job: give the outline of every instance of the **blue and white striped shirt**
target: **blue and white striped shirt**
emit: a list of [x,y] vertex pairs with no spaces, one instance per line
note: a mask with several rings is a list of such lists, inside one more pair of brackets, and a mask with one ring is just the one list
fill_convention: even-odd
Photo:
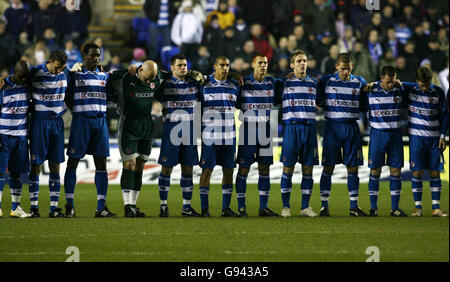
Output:
[[338,73],[334,74],[327,74],[321,77],[319,81],[319,85],[317,94],[318,96],[318,105],[323,105],[325,118],[336,121],[347,122],[353,120],[358,120],[360,115],[360,100],[362,96],[360,90],[367,84],[364,78],[360,77],[361,76],[350,75],[350,79],[346,81],[340,80]]
[[239,108],[242,110],[243,114],[244,121],[249,122],[270,122],[270,112],[275,102],[274,91],[274,87],[275,79],[271,77],[265,77],[262,81],[258,81],[254,79],[253,74],[249,76],[244,78],[244,84],[241,89],[241,94],[238,100]]
[[31,72],[32,96],[34,107],[33,115],[40,118],[52,118],[62,116],[66,111],[65,97],[68,81],[69,74],[67,69],[64,71],[57,74],[53,74],[47,69],[46,64],[49,62],[46,62],[33,68]]
[[232,145],[236,138],[234,112],[235,112],[237,99],[240,92],[239,86],[234,82],[229,79],[226,81],[218,81],[210,74],[206,83],[202,88],[201,101],[202,99],[202,139],[210,144],[221,145]]
[[83,67],[81,72],[74,72],[72,75],[72,79],[71,83],[73,84],[70,88],[70,95],[73,103],[72,112],[75,115],[81,115],[91,117],[102,117],[106,116],[107,101],[110,97],[110,79],[108,74],[97,69],[96,71],[88,71]]
[[160,0],[160,8],[159,17],[157,23],[160,26],[168,26],[169,24],[169,0]]
[[28,87],[14,84],[9,77],[4,80],[6,84],[3,90],[0,89],[0,134],[15,136],[27,136],[28,109],[30,97],[30,90]]
[[194,115],[194,108],[197,102],[199,95],[199,91],[195,82],[180,80],[172,76],[171,79],[166,80],[163,85],[162,89],[163,93],[161,100],[164,107],[167,111],[166,116],[166,120],[171,122],[186,121],[193,121]]
[[448,110],[445,103],[445,98],[443,90],[438,86],[431,84],[429,90],[425,91],[421,90],[417,83],[402,82],[403,86],[408,93],[409,104],[408,102],[409,124],[409,134],[412,135],[422,137],[444,137],[448,129]]
[[384,130],[399,129],[401,125],[401,108],[403,105],[403,89],[395,87],[388,91],[384,90],[381,86],[379,80],[373,87],[371,92],[366,93],[366,97],[365,102],[367,103],[369,114],[369,125],[375,129]]
[[316,102],[317,80],[308,76],[303,79],[295,78],[285,80],[282,97],[282,107],[283,115],[282,119],[284,124],[302,123],[315,124],[316,122]]

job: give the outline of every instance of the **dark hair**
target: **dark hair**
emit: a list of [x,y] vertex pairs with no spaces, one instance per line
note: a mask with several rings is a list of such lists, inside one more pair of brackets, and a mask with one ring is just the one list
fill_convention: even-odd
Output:
[[60,50],[54,50],[50,55],[49,60],[53,61],[57,61],[62,64],[66,64],[67,60],[67,56],[65,52]]
[[337,58],[336,60],[336,64],[343,63],[353,63],[353,59],[350,53],[340,53]]
[[294,63],[296,57],[300,55],[304,55],[307,56],[306,52],[302,50],[296,49],[298,50],[295,50],[291,57],[290,62],[290,63]]
[[214,62],[214,65],[217,64],[218,61],[221,60],[229,60],[227,57],[223,56],[219,56],[218,58],[217,56]]
[[263,58],[268,56],[264,55],[266,54],[261,53],[260,54],[259,52],[255,54],[252,59],[252,63],[256,58],[261,57]]
[[88,54],[90,49],[101,49],[97,44],[93,43],[90,43],[86,44],[83,48],[83,54],[87,54],[86,55]]
[[177,59],[180,60],[187,60],[185,56],[182,54],[177,54],[173,56],[170,59],[170,65],[174,65]]
[[416,74],[416,80],[426,84],[430,83],[433,75],[431,70],[427,67],[419,67]]
[[381,74],[380,74],[382,77],[387,75],[387,76],[392,78],[392,77],[396,76],[396,69],[392,66],[384,66],[381,71]]

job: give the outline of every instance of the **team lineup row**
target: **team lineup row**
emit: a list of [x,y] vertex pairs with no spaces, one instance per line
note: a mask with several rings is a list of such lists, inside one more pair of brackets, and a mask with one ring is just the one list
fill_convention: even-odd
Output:
[[[13,75],[1,80],[0,113],[0,201],[5,181],[5,171],[9,169],[12,200],[11,217],[40,217],[38,205],[40,172],[45,161],[49,161],[50,217],[75,217],[74,195],[78,162],[87,154],[93,155],[96,170],[97,206],[95,217],[115,217],[106,204],[108,182],[106,160],[109,155],[109,137],[105,118],[107,102],[116,103],[120,114],[118,140],[123,166],[121,181],[125,217],[146,217],[135,204],[141,191],[143,167],[150,155],[152,126],[151,113],[152,104],[156,99],[163,104],[166,118],[164,125],[160,156],[158,162],[162,167],[158,182],[161,203],[159,217],[169,217],[167,199],[173,167],[180,163],[182,172],[180,183],[183,196],[182,217],[210,216],[208,199],[211,173],[216,165],[222,166],[222,217],[246,217],[246,180],[251,164],[258,162],[259,216],[279,216],[267,206],[270,192],[270,166],[273,162],[272,152],[259,137],[252,143],[246,141],[270,132],[270,112],[273,106],[281,105],[284,129],[281,159],[283,163],[283,174],[281,179],[282,217],[291,217],[290,200],[294,167],[297,162],[302,165],[302,216],[318,216],[309,205],[313,184],[312,173],[314,165],[319,165],[316,128],[316,108],[323,107],[326,120],[323,141],[322,165],[323,170],[320,182],[321,208],[319,216],[330,216],[328,201],[332,185],[331,180],[335,165],[341,163],[347,167],[350,204],[350,216],[368,216],[358,205],[359,187],[358,166],[363,165],[361,137],[356,121],[362,112],[368,112],[371,129],[369,148],[369,165],[371,172],[369,183],[370,209],[369,216],[378,216],[377,201],[381,166],[390,166],[391,216],[407,216],[399,207],[403,158],[403,147],[400,129],[400,109],[405,106],[408,110],[410,145],[410,167],[413,172],[412,187],[415,204],[413,216],[422,216],[422,170],[429,170],[433,216],[449,216],[440,206],[442,160],[448,126],[448,109],[442,89],[431,84],[431,70],[422,67],[417,70],[416,82],[401,82],[396,79],[395,68],[383,67],[380,81],[368,83],[362,77],[352,75],[353,59],[348,53],[339,54],[336,64],[336,74],[323,75],[319,80],[306,76],[307,54],[299,49],[291,58],[292,73],[288,78],[277,80],[267,76],[268,60],[263,54],[257,54],[252,61],[253,74],[244,78],[230,71],[230,63],[226,57],[215,58],[214,73],[206,77],[196,71],[187,71],[187,58],[180,54],[171,57],[171,73],[159,71],[157,64],[149,60],[137,68],[106,73],[99,68],[101,49],[91,42],[83,48],[83,65],[78,64],[70,71],[65,68],[66,56],[60,51],[53,52],[48,62],[32,68],[24,61],[18,61]],[[72,116],[71,130],[67,152],[68,158],[64,179],[65,213],[58,207],[60,188],[60,163],[65,161],[62,113],[71,108]],[[199,160],[196,145],[191,142],[174,143],[186,131],[192,132],[195,104],[201,102],[202,149]],[[192,170],[196,164],[202,168],[199,191],[202,213],[196,212],[191,205],[193,191]],[[30,213],[26,213],[20,206],[22,187],[19,175],[29,171]],[[239,145],[236,158],[236,136],[234,113],[236,107],[242,111],[244,118],[241,130],[244,143]],[[229,207],[234,185],[239,209],[236,213]],[[233,185],[233,173],[237,162],[239,166],[237,176]],[[31,167],[23,164],[31,161]]]

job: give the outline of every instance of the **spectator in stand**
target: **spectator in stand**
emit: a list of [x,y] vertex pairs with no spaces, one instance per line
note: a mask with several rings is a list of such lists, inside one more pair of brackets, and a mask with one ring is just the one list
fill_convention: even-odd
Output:
[[386,6],[387,5],[391,7],[392,7],[393,12],[392,15],[393,18],[397,18],[400,17],[402,12],[401,9],[399,0],[387,0]]
[[280,0],[276,1],[273,1],[272,6],[271,13],[272,11],[271,19],[271,23],[270,25],[271,31],[274,35],[277,38],[288,35],[292,25],[292,12],[293,8],[291,0]]
[[242,46],[246,40],[250,37],[250,32],[246,22],[242,13],[241,13],[236,16],[235,29],[235,37],[237,42]]
[[84,42],[89,36],[88,27],[91,21],[92,17],[92,12],[90,4],[88,0],[80,0],[80,9],[78,10],[69,11],[64,7],[60,9],[57,15],[57,24],[58,28],[57,33],[63,35],[70,35],[74,41],[77,46],[82,46]]
[[218,9],[219,0],[202,0],[202,5],[204,9],[205,13],[206,17],[207,16],[212,12]]
[[57,42],[57,37],[53,29],[51,28],[47,28],[44,33],[43,36],[47,48],[52,52],[59,49],[61,48]]
[[387,28],[395,28],[396,24],[396,20],[393,18],[393,14],[394,10],[392,6],[388,5],[387,5],[383,7],[382,12],[382,21],[383,25]]
[[7,31],[17,40],[21,32],[26,32],[30,35],[31,28],[30,24],[32,19],[30,10],[29,5],[25,4],[22,0],[11,0],[11,6],[5,10],[4,15],[7,21]]
[[431,61],[428,59],[423,59],[420,63],[420,67],[426,67],[430,69],[432,74],[432,78],[431,83],[437,86],[441,87],[441,85],[438,74],[436,71],[432,70],[431,65]]
[[58,11],[52,6],[50,6],[50,0],[40,0],[38,3],[38,8],[32,12],[32,18],[33,36],[36,38],[40,38],[44,36],[44,32],[48,29],[52,29],[58,26],[56,21],[57,17],[56,12]]
[[411,39],[415,44],[416,48],[415,48],[417,56],[420,58],[424,58],[426,56],[428,49],[428,43],[429,37],[424,34],[423,27],[421,23],[417,23],[414,27],[414,32],[411,38]]
[[405,22],[406,26],[410,27],[408,28],[414,28],[412,27],[416,26],[419,22],[416,14],[416,18],[413,14],[413,7],[411,2],[405,1],[405,3],[403,6],[403,13],[399,20],[400,21]]
[[16,58],[14,58],[16,61],[20,59],[20,58],[25,52],[25,51],[31,47],[32,47],[32,43],[29,40],[28,33],[26,32],[21,32],[23,33],[19,34],[19,40],[17,44],[16,45],[16,50],[17,50],[16,54]]
[[99,48],[100,46],[101,53],[100,62],[103,67],[105,67],[110,63],[111,57],[111,53],[104,47],[104,43],[102,37],[95,37],[93,41]]
[[281,56],[277,58],[277,63],[275,67],[274,65],[274,71],[273,71],[275,78],[282,79],[286,77],[291,71],[291,69],[289,63],[289,57],[285,55],[281,55]]
[[123,67],[121,63],[120,57],[117,55],[113,55],[109,64],[107,65],[105,70],[109,72],[114,72],[112,71],[123,69]]
[[413,41],[409,39],[403,49],[402,56],[405,57],[406,63],[406,68],[410,70],[415,70],[419,67],[420,61],[415,52],[415,45]]
[[263,32],[263,28],[261,24],[259,24],[255,23],[250,26],[250,31],[251,37],[254,43],[256,52],[264,54],[267,58],[270,64],[270,62],[273,56],[273,50],[269,43],[267,37]]
[[192,12],[201,22],[203,25],[206,21],[206,14],[202,4],[200,0],[183,0],[183,1],[178,9],[178,13],[181,13],[183,10],[186,4],[185,2],[191,2]]
[[135,48],[133,51],[133,60],[129,63],[136,66],[137,67],[141,66],[147,58],[145,50],[141,48]]
[[15,65],[16,61],[15,59],[16,55],[16,45],[14,37],[7,33],[6,30],[6,22],[2,19],[0,17],[0,66],[1,68],[5,67],[9,70],[10,69]]
[[327,31],[334,33],[335,27],[335,21],[334,14],[327,2],[323,0],[315,0],[308,5],[305,11],[305,17],[307,29],[309,33],[316,34],[321,34]]
[[364,47],[362,42],[358,41],[355,44],[355,48],[353,53],[354,61],[354,68],[352,74],[357,75],[364,77],[368,81],[375,81],[378,77],[378,73],[377,66],[373,62],[368,51]]
[[203,28],[202,24],[200,20],[192,11],[192,4],[190,0],[184,0],[179,8],[183,11],[176,15],[172,24],[171,33],[171,39],[176,45],[180,47],[180,53],[185,55],[189,61],[192,61],[196,55],[198,46],[202,42]]
[[213,15],[211,18],[211,22],[209,24],[206,28],[203,36],[202,43],[206,45],[211,54],[212,57],[217,57],[221,55],[220,52],[220,47],[218,43],[220,39],[223,35],[220,26],[217,15]]
[[351,25],[346,25],[345,28],[344,37],[338,39],[338,43],[339,53],[344,53],[351,52],[354,50],[354,46],[356,42],[356,38],[353,35],[353,29]]
[[395,61],[395,64],[397,72],[397,78],[401,81],[415,81],[415,77],[414,72],[412,72],[408,69],[407,69],[405,57],[401,56],[398,56]]
[[247,24],[251,25],[255,23],[259,23],[265,26],[270,26],[271,22],[272,12],[272,8],[273,0],[257,0],[259,1],[251,0],[239,0],[239,4],[242,8],[242,12],[245,17]]
[[38,39],[33,45],[33,46],[26,50],[24,54],[29,60],[30,65],[35,66],[40,65],[47,61],[49,59],[50,55],[50,50],[46,47],[45,46],[45,41],[41,39]]
[[327,56],[328,55],[328,51],[333,40],[333,38],[330,32],[327,31],[322,34],[317,35],[317,41],[314,41],[311,50],[313,50],[313,56],[316,58],[323,58]]
[[143,7],[145,13],[150,22],[149,29],[149,41],[148,51],[149,57],[155,60],[160,60],[160,51],[162,47],[171,45],[170,38],[170,24],[173,20],[176,14],[176,7],[179,1],[162,0],[146,0]]
[[288,58],[290,53],[287,49],[287,44],[288,42],[287,37],[281,37],[278,42],[278,46],[276,50],[275,51],[274,55],[276,62],[282,56],[288,56]]
[[209,25],[213,16],[217,16],[219,23],[221,29],[223,30],[227,28],[229,26],[233,26],[235,21],[235,15],[231,12],[228,11],[228,3],[222,0],[219,3],[218,10],[214,11],[209,14],[208,13],[206,24]]
[[395,58],[393,55],[393,51],[390,49],[386,49],[383,56],[380,60],[380,62],[378,68],[380,70],[385,66],[391,66],[395,67]]
[[401,43],[405,45],[408,40],[412,35],[412,33],[411,31],[408,27],[405,22],[399,21],[395,29],[396,33],[396,37]]
[[391,27],[387,29],[387,34],[385,42],[383,44],[385,50],[389,49],[392,50],[392,54],[395,59],[399,54],[403,48],[403,46],[396,36],[395,28]]
[[339,54],[339,49],[337,45],[338,44],[332,44],[329,49],[328,56],[322,59],[320,68],[320,72],[323,73],[333,73],[337,70],[335,66],[337,58]]
[[318,79],[322,74],[318,66],[317,62],[315,58],[311,56],[309,56],[307,62],[307,75],[314,78]]
[[227,27],[224,32],[224,36],[220,42],[219,46],[221,47],[221,52],[219,53],[226,57],[232,62],[233,60],[239,56],[241,50],[241,46],[236,39],[235,36],[234,28],[232,27]]
[[240,57],[241,57],[245,60],[244,61],[250,64],[252,63],[253,58],[257,52],[255,50],[255,46],[253,40],[249,39],[244,43]]
[[377,67],[378,65],[380,60],[383,54],[383,50],[380,43],[379,42],[379,35],[377,30],[376,29],[372,29],[368,34],[367,47],[368,50],[371,58],[373,62]]
[[0,0],[0,17],[1,19],[4,15],[5,10],[10,7],[10,5],[9,0]]
[[308,39],[305,35],[304,25],[298,25],[293,28],[293,34],[295,37],[297,41],[297,48],[304,51],[308,52],[312,51],[310,49],[310,43]]
[[232,13],[237,17],[237,15],[241,13],[242,9],[238,4],[238,1],[236,0],[229,0],[227,1],[228,7],[228,11]]
[[364,31],[365,27],[370,25],[370,20],[371,18],[369,12],[366,7],[366,0],[359,0],[358,5],[354,5],[351,9],[350,16],[350,23],[352,26],[355,32],[357,37],[360,37]]
[[[441,51],[446,52],[447,57],[448,56],[449,48],[449,42],[448,33],[445,27],[440,27],[438,30],[437,35],[437,39],[439,43]],[[448,23],[447,26],[448,28]]]
[[296,37],[294,37],[296,36],[292,34],[288,36],[287,41],[286,49],[288,57],[291,58],[291,57],[295,52],[298,48],[299,50],[297,43],[298,42]]
[[200,45],[197,51],[197,55],[193,61],[193,69],[197,70],[203,74],[207,74],[211,73],[212,64],[211,63],[211,57],[208,50],[206,45]]
[[246,76],[250,75],[251,71],[251,66],[249,63],[245,62],[243,58],[241,57],[237,57],[232,61],[231,66],[232,71],[234,71],[241,75],[242,76]]
[[446,54],[442,51],[440,49],[440,45],[438,39],[435,37],[431,37],[428,43],[428,47],[429,47],[427,54],[427,58],[431,61],[432,70],[438,72],[442,71],[446,66],[446,58],[447,60]]
[[75,46],[73,41],[71,38],[67,38],[64,44],[65,48],[64,52],[66,53],[67,57],[66,67],[70,70],[73,66],[75,63],[83,61],[81,53]]
[[447,93],[449,89],[449,61],[447,56],[446,63],[447,61],[447,66],[442,71],[438,73],[440,83],[444,91],[444,93]]
[[338,40],[342,40],[345,36],[346,24],[345,15],[343,12],[339,12],[337,16],[337,19],[335,23],[335,27],[337,38]]
[[382,17],[381,13],[377,12],[373,14],[371,18],[371,25],[370,25],[365,29],[364,34],[364,38],[368,38],[370,32],[375,29],[378,33],[378,35],[379,41],[383,41],[386,35],[386,28],[382,23]]

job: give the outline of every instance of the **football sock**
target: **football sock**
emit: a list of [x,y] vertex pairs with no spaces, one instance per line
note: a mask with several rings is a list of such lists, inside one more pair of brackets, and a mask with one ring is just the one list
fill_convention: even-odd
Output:
[[283,172],[282,174],[281,183],[281,195],[282,199],[283,207],[287,207],[290,208],[290,196],[292,188],[292,175],[289,175]]
[[97,190],[97,210],[99,210],[103,209],[106,201],[107,192],[108,184],[108,176],[107,171],[96,171],[95,174],[95,183]]
[[170,176],[166,176],[161,173],[160,172],[159,181],[158,179],[159,188],[159,192],[161,204],[161,206],[167,206],[167,202],[168,194],[170,187]]
[[199,190],[201,205],[201,209],[204,210],[209,208],[209,186],[203,186],[205,187],[200,187]]
[[369,179],[369,195],[371,207],[371,209],[378,210],[377,203],[379,191],[379,184],[380,176],[370,174]]
[[132,197],[131,191],[134,189],[135,181],[134,182],[135,179],[134,170],[124,169],[123,168],[121,177],[120,182],[124,204],[125,205],[130,205],[132,201],[131,197]]
[[191,203],[193,191],[193,180],[192,175],[183,175],[182,173],[180,180],[180,186],[182,191],[183,203],[183,210],[187,208],[191,207]]
[[357,173],[348,173],[348,185],[347,183],[350,200],[350,209],[356,209],[357,207],[359,184],[359,178]]
[[422,193],[423,187],[422,178],[420,178],[412,177],[412,189],[415,206],[417,209],[421,209],[422,207]]
[[0,209],[1,207],[2,195],[4,187],[5,182],[5,178],[4,176],[0,176]]
[[76,170],[72,170],[68,169],[65,171],[64,182],[64,186],[65,196],[67,204],[74,206],[74,193],[76,181]]
[[12,211],[16,210],[16,209],[20,204],[22,193],[22,183],[20,179],[20,174],[12,173],[10,173],[10,185],[12,201]]
[[236,194],[238,206],[238,209],[245,208],[246,208],[246,190],[247,176],[240,175],[239,172],[236,176],[236,180],[235,184],[236,190]]
[[432,200],[432,210],[440,208],[440,204],[441,190],[441,179],[439,178],[430,178],[430,188]]
[[391,202],[391,210],[394,210],[392,211],[399,209],[399,205],[401,189],[401,176],[397,176],[391,175],[390,178],[390,182]]
[[223,195],[222,200],[222,210],[224,210],[230,207],[231,200],[233,189],[233,184],[223,184],[222,187],[222,191]]
[[312,192],[313,186],[313,180],[312,175],[303,175],[301,184],[302,200],[302,210],[307,208],[309,207],[309,203]]
[[131,204],[136,205],[137,201],[138,200],[142,185],[142,180],[143,172],[141,171],[135,171],[134,174],[134,190],[131,190]]
[[29,176],[29,192],[30,196],[31,208],[38,208],[39,188],[39,175],[37,175],[30,173]]
[[260,205],[259,209],[262,210],[268,207],[268,202],[270,191],[270,178],[269,174],[259,174],[258,185],[259,195]]
[[328,207],[328,200],[330,196],[331,188],[331,175],[325,172],[322,172],[321,178],[320,181],[320,187],[321,203],[321,207],[329,208]]
[[52,174],[51,172],[49,179],[49,183],[50,201],[50,211],[54,211],[58,206],[59,199],[60,195],[60,177],[59,173],[57,174]]

